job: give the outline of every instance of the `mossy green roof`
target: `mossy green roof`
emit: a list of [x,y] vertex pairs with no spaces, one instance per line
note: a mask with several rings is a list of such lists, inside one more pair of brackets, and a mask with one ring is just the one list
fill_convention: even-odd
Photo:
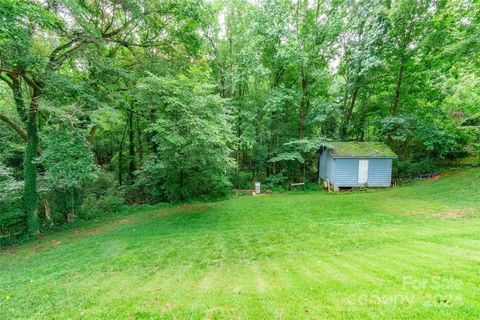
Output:
[[338,157],[361,158],[363,157],[368,158],[374,157],[385,158],[397,158],[396,154],[383,142],[329,142],[324,145],[327,147],[334,158]]

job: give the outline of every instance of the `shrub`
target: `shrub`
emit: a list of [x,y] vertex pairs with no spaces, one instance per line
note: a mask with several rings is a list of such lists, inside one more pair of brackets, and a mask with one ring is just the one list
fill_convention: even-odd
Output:
[[127,186],[120,187],[117,182],[115,174],[106,172],[99,172],[96,179],[88,182],[84,185],[82,193],[81,206],[77,212],[77,218],[84,220],[92,219],[98,216],[101,216],[106,214],[115,213],[123,209],[126,203],[127,194],[129,194],[131,190]]
[[124,208],[125,202],[122,196],[118,194],[110,194],[103,198],[98,199],[96,203],[96,207],[102,212],[107,213],[116,213]]
[[306,182],[305,185],[304,189],[307,191],[316,191],[323,190],[324,188],[323,184],[319,183],[310,182]]
[[117,187],[117,182],[115,174],[108,172],[102,171],[98,171],[96,178],[94,180],[90,180],[85,183],[83,189],[83,195],[91,195],[97,198],[105,197],[107,195],[114,192]]
[[265,189],[268,189],[276,191],[285,191],[286,189],[286,184],[288,180],[288,179],[285,175],[285,170],[282,170],[282,171],[274,175],[272,175],[268,176],[265,180]]
[[16,242],[25,236],[26,225],[25,224],[25,215],[22,206],[21,196],[23,184],[15,180],[12,176],[12,170],[0,163],[0,243],[0,247],[2,247]]
[[248,189],[253,188],[254,181],[253,180],[253,176],[251,172],[249,171],[238,171],[233,174],[231,180],[236,188],[239,189]]
[[0,199],[0,247],[2,247],[14,243],[23,237],[26,229],[25,221],[24,217],[25,215],[21,205],[21,201],[16,199],[13,201],[7,201],[4,199]]
[[125,205],[125,201],[123,195],[121,191],[111,191],[112,193],[106,195],[98,198],[97,199],[94,195],[90,195],[85,198],[81,207],[78,214],[79,219],[88,220],[102,215],[116,213],[124,209]]
[[417,178],[426,178],[431,177],[437,174],[441,171],[440,167],[436,165],[432,159],[426,159],[418,162],[402,161],[395,161],[393,169],[393,176],[395,180],[407,180]]

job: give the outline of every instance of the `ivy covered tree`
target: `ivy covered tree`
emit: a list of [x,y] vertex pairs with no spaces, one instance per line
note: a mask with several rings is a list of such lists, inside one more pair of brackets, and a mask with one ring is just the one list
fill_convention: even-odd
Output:
[[63,203],[59,206],[64,216],[66,221],[72,221],[75,216],[75,211],[78,204],[76,203],[86,181],[95,179],[95,169],[93,155],[84,133],[80,131],[62,125],[56,128],[51,128],[43,134],[45,148],[41,155],[37,160],[46,170],[45,177],[48,183],[48,188],[55,193],[57,201]]

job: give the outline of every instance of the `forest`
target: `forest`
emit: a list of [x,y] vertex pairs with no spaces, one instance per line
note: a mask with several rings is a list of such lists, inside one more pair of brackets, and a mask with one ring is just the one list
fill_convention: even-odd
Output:
[[330,141],[383,141],[400,157],[394,164],[394,179],[411,179],[437,172],[441,167],[460,159],[478,156],[480,144],[480,4],[475,0],[72,0],[0,0],[0,245],[12,244],[77,220],[86,220],[117,211],[127,206],[158,203],[220,200],[236,188],[251,188],[255,180],[272,190],[286,189],[291,182],[303,182],[312,189],[318,184],[318,149],[321,144]]

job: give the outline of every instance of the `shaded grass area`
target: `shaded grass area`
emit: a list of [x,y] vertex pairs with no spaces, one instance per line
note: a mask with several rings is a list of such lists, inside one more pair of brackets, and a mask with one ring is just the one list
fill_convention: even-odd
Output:
[[366,192],[331,194],[320,192],[280,194],[238,198],[218,203],[156,209],[60,232],[0,254],[0,319],[244,319],[274,318],[279,319],[368,319],[478,319],[480,315],[480,169],[458,171],[448,171],[439,180],[420,182],[387,190],[374,190]]

